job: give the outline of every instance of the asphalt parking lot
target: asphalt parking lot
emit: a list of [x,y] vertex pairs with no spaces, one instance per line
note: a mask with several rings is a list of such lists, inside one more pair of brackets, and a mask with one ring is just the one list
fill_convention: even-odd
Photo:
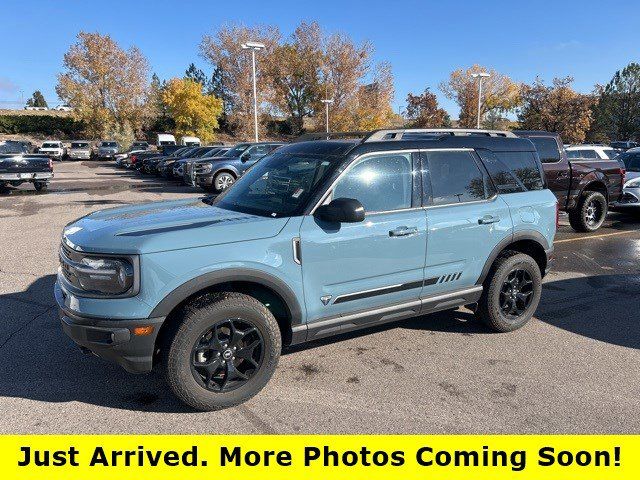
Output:
[[136,377],[99,358],[84,355],[61,331],[52,292],[61,230],[65,224],[94,210],[133,203],[201,195],[198,191],[153,177],[145,177],[98,162],[55,164],[56,175],[48,193],[37,194],[30,185],[0,191],[0,356],[3,363],[0,374],[0,433],[629,433],[640,432],[640,218],[611,214],[603,229],[591,235],[575,234],[565,223],[557,234],[555,267],[546,278],[541,304],[534,320],[522,330],[507,334],[490,334],[465,310],[436,314],[347,335],[289,350],[283,355],[274,378],[258,396],[240,407],[213,413],[192,413],[173,398],[158,373]]

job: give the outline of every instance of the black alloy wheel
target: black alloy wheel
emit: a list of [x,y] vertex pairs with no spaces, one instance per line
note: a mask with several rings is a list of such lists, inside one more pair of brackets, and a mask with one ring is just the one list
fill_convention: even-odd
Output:
[[236,318],[221,321],[209,328],[198,338],[193,347],[191,357],[191,371],[196,381],[207,390],[214,392],[228,392],[236,389],[247,383],[260,368],[263,362],[265,351],[264,340],[261,333],[253,324],[246,320]]
[[502,285],[500,293],[500,307],[504,316],[510,319],[516,319],[526,312],[533,298],[533,280],[530,274],[526,270],[516,269],[509,273]]

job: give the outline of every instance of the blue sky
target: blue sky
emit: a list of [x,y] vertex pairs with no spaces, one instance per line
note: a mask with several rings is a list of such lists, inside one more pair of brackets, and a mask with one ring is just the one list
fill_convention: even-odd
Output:
[[576,89],[589,93],[595,83],[606,83],[616,71],[632,61],[640,62],[640,6],[637,1],[610,1],[605,3],[588,0],[540,1],[519,2],[513,1],[353,1],[344,0],[304,1],[163,1],[76,1],[2,0],[0,39],[0,107],[16,106],[7,102],[18,101],[22,91],[25,99],[39,88],[50,103],[57,103],[55,92],[56,74],[62,69],[62,57],[79,30],[106,32],[124,47],[136,44],[147,57],[154,71],[162,78],[182,75],[189,63],[194,62],[208,72],[210,68],[198,55],[198,45],[203,34],[212,33],[222,24],[233,22],[248,24],[276,24],[287,36],[301,20],[316,21],[328,32],[346,32],[356,41],[370,40],[375,48],[375,60],[391,62],[395,78],[396,93],[395,108],[403,107],[407,92],[418,93],[428,86],[437,93],[441,104],[456,117],[458,108],[438,91],[438,85],[452,70],[478,63],[495,69],[519,81],[530,82],[538,76],[549,82],[554,76],[574,76]]

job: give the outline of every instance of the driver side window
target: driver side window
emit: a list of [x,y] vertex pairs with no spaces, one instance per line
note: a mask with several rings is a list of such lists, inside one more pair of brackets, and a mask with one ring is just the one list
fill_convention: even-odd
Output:
[[361,202],[367,213],[382,212],[412,208],[412,160],[411,153],[389,153],[370,156],[357,160],[341,178],[334,187],[332,198],[352,198]]

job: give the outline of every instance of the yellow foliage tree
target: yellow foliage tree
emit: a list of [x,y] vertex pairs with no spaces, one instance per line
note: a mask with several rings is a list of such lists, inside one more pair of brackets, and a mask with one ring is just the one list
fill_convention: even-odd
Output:
[[494,70],[476,64],[467,70],[460,69],[452,71],[448,81],[440,83],[440,88],[447,98],[455,101],[460,107],[459,127],[468,128],[475,127],[478,105],[478,80],[470,75],[482,72],[489,72],[489,77],[484,79],[482,86],[482,96],[480,108],[481,117],[489,113],[506,113],[516,108],[521,102],[521,85],[513,81],[509,77]]
[[179,136],[191,135],[199,137],[204,142],[210,142],[215,136],[214,130],[218,128],[218,118],[223,110],[222,100],[212,95],[202,94],[202,85],[194,80],[173,78],[168,82],[162,93],[163,101],[170,115],[175,120],[175,134]]

